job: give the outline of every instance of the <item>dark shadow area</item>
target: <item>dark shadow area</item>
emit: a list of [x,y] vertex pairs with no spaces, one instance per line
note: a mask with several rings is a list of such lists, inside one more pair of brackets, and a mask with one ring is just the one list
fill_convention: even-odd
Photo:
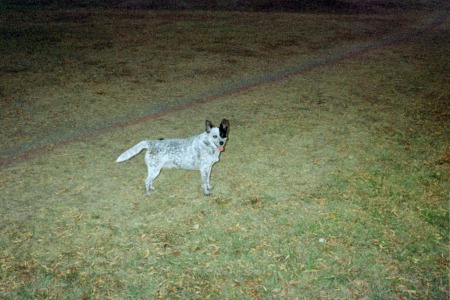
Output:
[[[14,8],[21,8],[23,9],[30,8],[65,9],[94,7],[101,8],[136,9],[167,10],[214,10],[237,11],[276,11],[303,12],[312,11],[344,13],[354,13],[367,9],[369,1],[361,1],[357,3],[343,0],[244,0],[144,0],[108,0],[104,1],[96,0],[80,0],[76,1],[68,0],[40,0],[36,1],[30,0],[8,0],[3,2],[3,6]],[[383,5],[384,2],[380,1],[376,6]],[[370,1],[372,7],[374,1]]]

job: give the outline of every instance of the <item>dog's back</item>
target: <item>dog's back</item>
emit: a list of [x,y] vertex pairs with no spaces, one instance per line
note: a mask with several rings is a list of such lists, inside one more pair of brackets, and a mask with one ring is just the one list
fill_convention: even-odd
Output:
[[163,168],[176,168],[192,170],[199,169],[201,166],[201,161],[204,159],[208,159],[205,155],[204,151],[205,143],[205,135],[203,134],[186,139],[168,139],[153,141],[149,141],[149,149],[147,152],[148,159],[150,164]]

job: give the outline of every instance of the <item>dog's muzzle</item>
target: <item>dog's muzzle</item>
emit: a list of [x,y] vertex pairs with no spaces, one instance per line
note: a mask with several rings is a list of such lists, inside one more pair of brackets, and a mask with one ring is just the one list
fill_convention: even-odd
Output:
[[219,147],[218,145],[217,148],[221,153],[224,149],[224,146],[222,146],[226,143],[224,141],[220,141],[219,143]]

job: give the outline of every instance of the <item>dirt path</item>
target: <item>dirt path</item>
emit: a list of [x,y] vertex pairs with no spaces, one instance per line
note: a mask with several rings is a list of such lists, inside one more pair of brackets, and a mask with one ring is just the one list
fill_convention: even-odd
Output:
[[33,145],[22,147],[13,151],[13,154],[7,153],[4,158],[0,161],[0,168],[5,168],[10,165],[18,162],[50,152],[55,149],[102,134],[121,128],[159,118],[163,116],[195,106],[214,101],[227,96],[258,88],[266,84],[284,80],[290,77],[295,76],[344,60],[349,59],[380,48],[393,45],[403,41],[417,37],[438,26],[442,25],[446,20],[448,16],[448,10],[441,12],[425,24],[418,24],[415,29],[405,32],[397,33],[387,36],[382,36],[379,40],[375,40],[368,42],[363,45],[351,46],[347,48],[340,49],[331,55],[328,55],[312,61],[307,61],[292,68],[286,69],[279,72],[271,73],[245,81],[208,91],[202,94],[190,97],[182,100],[183,104],[168,108],[163,108],[159,111],[139,117],[134,119],[95,128],[88,129],[71,137],[62,137],[44,146],[33,147]]

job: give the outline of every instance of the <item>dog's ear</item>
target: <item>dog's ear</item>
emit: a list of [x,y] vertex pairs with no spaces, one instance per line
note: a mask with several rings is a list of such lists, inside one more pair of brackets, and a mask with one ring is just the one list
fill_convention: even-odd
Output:
[[205,124],[206,126],[206,131],[209,133],[214,126],[209,120],[206,120]]
[[221,123],[219,128],[221,135],[222,138],[226,138],[229,130],[229,121],[227,119],[223,119]]
[[225,130],[228,131],[229,126],[229,122],[228,120],[224,118],[221,123],[220,125],[220,129],[221,128]]

